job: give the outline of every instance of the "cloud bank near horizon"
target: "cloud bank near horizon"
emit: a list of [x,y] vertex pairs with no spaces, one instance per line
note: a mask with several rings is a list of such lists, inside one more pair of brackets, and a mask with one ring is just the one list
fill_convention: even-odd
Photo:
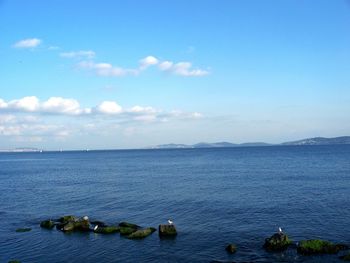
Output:
[[128,136],[136,130],[135,125],[139,128],[152,123],[165,123],[173,121],[195,120],[203,117],[203,115],[197,112],[186,112],[177,110],[167,111],[162,110],[149,106],[143,106],[137,105],[127,108],[122,107],[115,101],[103,101],[92,107],[82,107],[77,99],[58,97],[51,97],[41,102],[36,96],[28,96],[23,98],[6,101],[0,98],[0,136],[12,137],[15,141],[41,142],[49,138],[62,141],[72,136],[77,136],[82,133],[88,133],[105,136],[108,130],[112,131],[116,129],[121,130],[123,135]]

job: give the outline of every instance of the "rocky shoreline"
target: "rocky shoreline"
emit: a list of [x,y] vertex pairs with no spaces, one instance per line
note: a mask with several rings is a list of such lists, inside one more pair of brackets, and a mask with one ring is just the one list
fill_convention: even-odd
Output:
[[[122,236],[129,239],[142,239],[147,237],[157,231],[157,229],[153,227],[142,227],[136,224],[127,222],[123,222],[113,225],[109,225],[101,221],[90,221],[88,216],[78,217],[71,215],[67,215],[56,219],[48,219],[40,222],[40,227],[44,229],[53,230],[54,228],[65,233],[78,232],[92,232],[98,234],[114,234],[118,233]],[[280,231],[267,238],[262,246],[266,251],[271,253],[284,251],[288,249],[295,249],[298,254],[305,256],[331,254],[335,255],[342,251],[345,251],[338,259],[345,261],[350,261],[350,249],[349,245],[341,243],[335,243],[325,240],[316,239],[302,240],[298,242],[293,242],[288,236],[288,235],[280,230]],[[174,224],[160,224],[158,227],[158,233],[160,238],[173,238],[177,236],[177,230]],[[230,243],[232,244],[226,244],[225,250],[230,254],[236,253],[239,248],[236,244]],[[31,230],[31,228],[20,228],[15,231],[18,232],[27,232]]]

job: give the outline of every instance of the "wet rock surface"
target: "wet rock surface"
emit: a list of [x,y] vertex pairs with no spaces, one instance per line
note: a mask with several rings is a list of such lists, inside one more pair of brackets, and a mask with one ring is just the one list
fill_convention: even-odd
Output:
[[284,233],[274,233],[270,238],[266,238],[263,247],[268,251],[283,251],[287,249],[291,244],[292,243],[288,236]]
[[158,227],[159,232],[159,236],[164,237],[175,237],[177,235],[177,231],[175,225],[159,225],[159,229]]

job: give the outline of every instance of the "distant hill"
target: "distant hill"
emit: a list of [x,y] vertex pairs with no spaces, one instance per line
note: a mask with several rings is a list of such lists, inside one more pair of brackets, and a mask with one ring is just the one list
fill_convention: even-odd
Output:
[[213,143],[201,142],[193,145],[179,144],[168,144],[158,145],[152,148],[158,149],[162,149],[195,148],[207,148],[242,147],[248,147],[267,146],[271,146],[304,145],[321,145],[346,144],[350,144],[350,136],[341,136],[343,137],[328,138],[320,137],[310,138],[294,141],[286,142],[279,144],[272,144],[261,142],[250,142],[237,144],[228,142],[217,142]]
[[350,136],[341,136],[343,137],[328,138],[320,137],[310,138],[294,141],[282,143],[281,145],[325,145],[344,144],[350,144]]

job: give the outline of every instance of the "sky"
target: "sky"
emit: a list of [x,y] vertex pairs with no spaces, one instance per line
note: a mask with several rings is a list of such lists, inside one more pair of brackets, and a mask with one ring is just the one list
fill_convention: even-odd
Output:
[[296,0],[233,1],[229,0],[125,1],[82,1],[0,0],[0,149],[10,149],[18,147],[35,147],[49,150],[62,149],[109,149],[140,148],[169,143],[192,143],[228,141],[236,143],[261,141],[275,143],[317,136],[330,137],[350,135],[350,1],[340,0]]

